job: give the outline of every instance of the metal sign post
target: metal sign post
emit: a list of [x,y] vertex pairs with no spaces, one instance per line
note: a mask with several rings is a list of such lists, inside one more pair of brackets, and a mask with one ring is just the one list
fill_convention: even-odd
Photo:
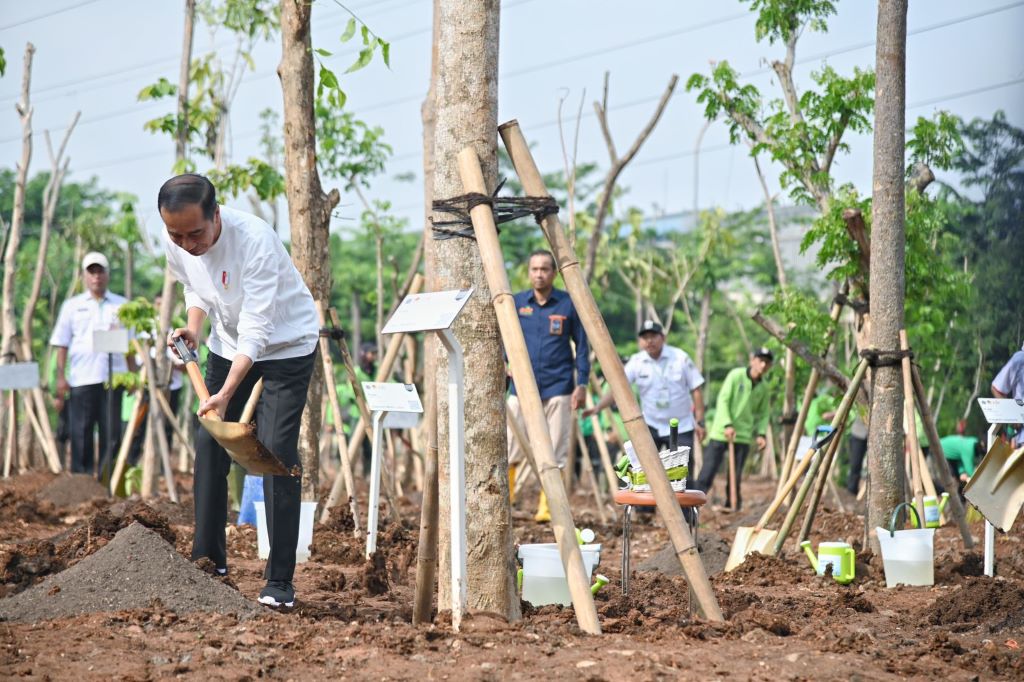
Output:
[[[1024,401],[1011,399],[978,398],[978,404],[990,426],[987,433],[986,452],[991,450],[995,442],[1000,425],[1024,423]],[[994,577],[995,526],[986,518],[985,523],[984,548],[984,574],[989,577]]]
[[451,592],[452,627],[458,631],[467,603],[466,511],[465,478],[464,387],[464,360],[463,349],[450,328],[475,290],[467,289],[417,294],[406,297],[382,330],[382,334],[428,331],[436,333],[448,354],[450,536]]
[[367,532],[366,556],[368,560],[376,550],[377,531],[379,523],[379,507],[383,429],[390,427],[403,427],[406,422],[402,419],[388,419],[392,416],[401,417],[409,413],[414,414],[423,413],[423,407],[414,384],[362,382],[362,386],[369,408],[373,413],[373,432]]

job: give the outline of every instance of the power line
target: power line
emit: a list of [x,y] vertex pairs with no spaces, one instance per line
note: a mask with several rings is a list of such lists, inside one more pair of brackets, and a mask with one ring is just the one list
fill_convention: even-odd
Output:
[[0,27],[0,31],[4,31],[13,28],[69,11],[100,1],[101,0],[84,0],[84,1],[64,8],[55,10],[39,15]]

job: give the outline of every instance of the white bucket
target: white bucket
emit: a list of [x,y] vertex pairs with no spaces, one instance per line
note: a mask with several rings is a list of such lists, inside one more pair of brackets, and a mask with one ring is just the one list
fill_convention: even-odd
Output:
[[[296,550],[296,563],[303,563],[309,559],[313,532],[315,513],[317,502],[301,502],[299,534]],[[253,503],[256,512],[257,524],[258,558],[268,559],[270,551],[270,545],[267,527],[265,501],[257,501]]]
[[[536,606],[551,604],[571,605],[571,597],[567,580],[556,543],[519,545],[518,556],[523,565],[522,599]],[[601,544],[580,545],[585,570],[589,581],[594,569],[600,559]]]
[[891,535],[888,529],[875,527],[881,548],[887,587],[892,588],[899,584],[917,586],[929,586],[934,584],[934,558],[933,545],[934,529],[929,528],[909,530],[898,530]]

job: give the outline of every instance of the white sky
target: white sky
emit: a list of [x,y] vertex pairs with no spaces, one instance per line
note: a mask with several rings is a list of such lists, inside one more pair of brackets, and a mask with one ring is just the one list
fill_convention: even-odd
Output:
[[[754,15],[740,2],[569,0],[505,0],[501,20],[499,121],[518,118],[543,170],[563,167],[556,117],[559,98],[568,94],[563,116],[572,118],[586,89],[578,159],[608,166],[608,157],[592,110],[606,70],[611,71],[610,119],[616,146],[622,154],[647,120],[672,73],[679,74],[681,82],[657,129],[619,181],[630,189],[628,203],[647,210],[678,211],[692,208],[695,175],[693,149],[703,121],[702,110],[683,86],[690,73],[708,71],[709,61],[727,59],[767,95],[779,94],[764,61],[782,57],[783,47],[754,42]],[[170,174],[174,147],[168,136],[145,133],[143,122],[173,110],[173,101],[137,103],[139,89],[163,76],[177,83],[184,4],[183,0],[0,0],[0,45],[6,50],[7,74],[0,82],[0,166],[13,167],[20,154],[20,126],[13,106],[19,92],[25,41],[37,46],[32,77],[35,139],[32,174],[49,168],[41,131],[48,128],[56,138],[78,108],[83,116],[69,146],[73,181],[96,175],[104,187],[140,196],[140,213],[150,230],[162,228],[155,210],[155,191]],[[910,4],[907,77],[908,122],[942,108],[969,119],[1004,109],[1011,123],[1024,128],[1024,0],[916,0]],[[369,124],[382,126],[395,154],[385,175],[375,181],[370,196],[387,199],[416,227],[422,211],[420,106],[429,79],[431,0],[350,0],[347,5],[392,45],[390,72],[378,60],[362,71],[342,78],[350,109]],[[874,65],[875,2],[844,0],[827,34],[805,34],[797,48],[797,85],[801,88],[824,59],[842,73]],[[728,148],[725,125],[716,122],[704,137],[700,166],[700,207],[721,206],[731,210],[757,206],[763,195],[744,147]],[[247,73],[232,109],[233,159],[241,162],[258,151],[258,113],[268,106],[281,111],[281,92],[275,71],[281,48],[278,42],[259,45],[255,53],[256,71]],[[314,14],[314,45],[336,52],[329,61],[339,75],[355,57],[351,47],[341,51],[338,39],[347,17],[334,2],[318,0]],[[871,139],[849,138],[852,154],[837,161],[836,175],[867,193],[871,183]],[[226,60],[233,44],[223,30],[212,43],[206,26],[196,30],[194,55],[204,54],[218,43]],[[359,214],[355,198],[344,194],[339,212],[351,219]],[[415,184],[395,182],[393,175],[415,172]],[[777,168],[769,183],[777,191]],[[337,220],[337,228],[352,224],[351,220]]]

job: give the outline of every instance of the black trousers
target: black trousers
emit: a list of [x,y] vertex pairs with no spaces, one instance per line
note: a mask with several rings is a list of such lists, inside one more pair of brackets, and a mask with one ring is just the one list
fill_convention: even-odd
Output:
[[[101,383],[71,388],[68,403],[68,434],[71,444],[71,473],[102,473],[103,459],[118,446],[120,435],[122,391],[118,389],[109,395],[113,419],[108,421],[108,392]],[[100,465],[97,470],[94,442],[94,432],[98,427],[99,433]],[[108,424],[112,429],[112,439],[108,434]]]
[[[299,466],[298,441],[300,421],[316,356],[315,352],[303,357],[256,362],[238,388],[227,408],[225,420],[237,422],[255,383],[263,377],[264,387],[256,412],[256,437],[288,467]],[[219,568],[227,567],[225,528],[228,510],[228,476],[231,460],[227,453],[205,429],[199,428],[196,437],[196,456],[194,480],[195,512],[195,533],[191,559],[207,557]],[[266,580],[291,581],[294,574],[301,508],[301,477],[264,475],[263,480],[270,549],[265,575]],[[211,395],[219,391],[227,377],[232,362],[211,352],[208,356],[205,383]]]
[[849,439],[849,468],[846,483],[846,489],[853,494],[858,494],[860,481],[862,476],[863,466],[868,444],[867,439],[851,436]]
[[[705,492],[710,489],[721,465],[725,461],[726,469],[726,476],[728,476],[728,443],[724,441],[710,440],[703,453],[704,461],[695,487]],[[742,473],[745,459],[749,450],[749,444],[735,443],[736,489],[737,497],[735,501],[728,499],[727,505],[736,510],[740,510],[742,501],[741,489]],[[728,483],[726,487],[727,493],[725,497],[729,498]]]

